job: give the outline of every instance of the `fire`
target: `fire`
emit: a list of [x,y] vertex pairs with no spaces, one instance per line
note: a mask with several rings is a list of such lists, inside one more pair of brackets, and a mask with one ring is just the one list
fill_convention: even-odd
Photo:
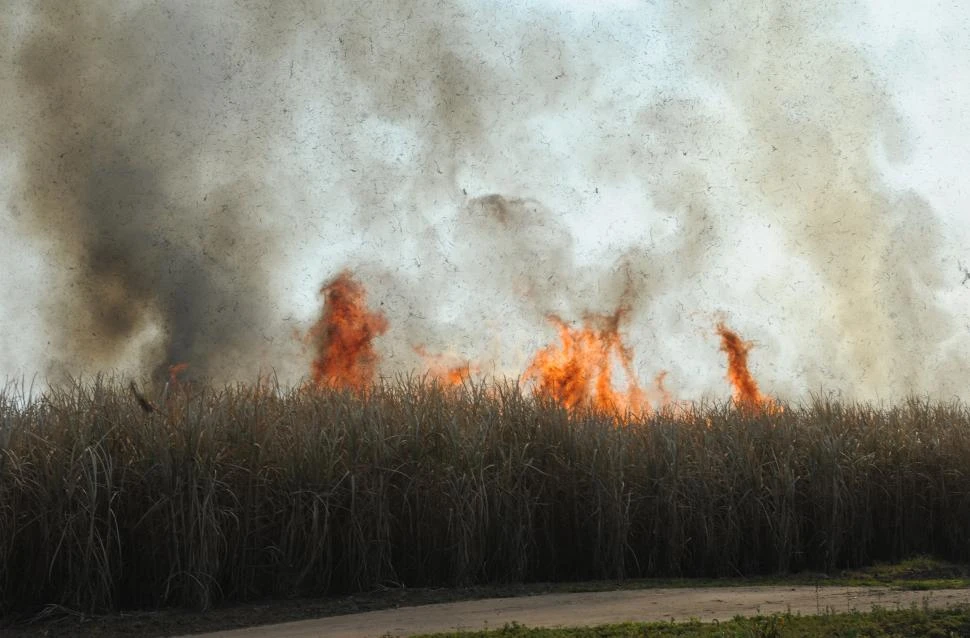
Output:
[[184,362],[183,363],[179,363],[169,366],[169,383],[173,386],[177,385],[179,381],[178,379],[179,375],[183,373],[189,368],[189,364]]
[[[611,315],[588,314],[580,327],[574,327],[557,315],[547,317],[559,332],[559,343],[546,346],[535,353],[522,378],[538,395],[551,398],[570,410],[588,407],[614,415],[650,413],[654,407],[639,382],[633,366],[633,353],[620,336],[620,327],[630,308],[622,305]],[[379,358],[372,341],[388,331],[388,322],[384,314],[367,309],[365,288],[344,270],[320,289],[325,302],[322,315],[305,337],[314,346],[315,354],[311,369],[313,382],[318,387],[330,387],[365,392],[373,386]],[[748,368],[747,357],[753,346],[720,321],[715,328],[721,339],[720,349],[728,356],[728,379],[731,383],[733,403],[741,410],[771,413],[782,411],[777,402],[762,393]],[[416,345],[413,350],[423,358],[428,376],[443,384],[457,386],[465,382],[479,368],[452,355],[429,353],[423,345]],[[678,407],[665,384],[667,372],[662,370],[655,376],[650,393],[662,407]],[[173,385],[188,365],[178,364],[169,368]]]
[[727,376],[732,386],[733,400],[738,407],[745,410],[771,412],[781,409],[774,400],[762,394],[757,383],[750,372],[747,363],[748,354],[754,345],[750,342],[745,341],[736,333],[728,328],[723,322],[718,322],[716,329],[721,338],[721,344],[720,349],[728,355],[728,372]]
[[[553,398],[569,409],[586,404],[607,412],[624,412],[628,410],[640,413],[650,410],[650,405],[638,383],[632,364],[632,353],[623,343],[619,333],[619,324],[627,312],[623,307],[612,315],[591,315],[586,318],[582,328],[573,328],[556,315],[548,318],[559,330],[560,344],[548,346],[536,353],[523,378],[534,381],[536,389],[539,393]],[[619,363],[626,375],[627,387],[625,391],[615,389],[613,383],[613,367],[615,362]]]
[[437,380],[442,384],[455,386],[460,385],[479,369],[467,361],[462,362],[449,355],[435,354],[429,353],[425,347],[420,345],[414,347],[414,351],[424,359],[427,372],[430,377]]
[[665,407],[670,406],[673,402],[673,396],[666,386],[666,378],[669,371],[663,370],[655,376],[654,383],[657,391],[661,398],[661,406]]
[[343,271],[320,289],[326,300],[322,316],[309,331],[308,338],[314,346],[316,354],[311,370],[313,382],[319,387],[333,387],[363,392],[372,386],[379,357],[374,348],[373,339],[387,332],[388,322],[382,313],[369,311],[366,305],[366,293],[362,285],[355,281],[348,271]]

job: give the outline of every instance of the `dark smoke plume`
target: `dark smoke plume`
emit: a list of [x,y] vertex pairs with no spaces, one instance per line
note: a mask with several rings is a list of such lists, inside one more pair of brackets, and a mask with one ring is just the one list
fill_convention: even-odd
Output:
[[[274,231],[260,219],[268,198],[257,178],[251,146],[253,132],[241,129],[237,148],[206,148],[206,137],[217,128],[238,126],[229,95],[216,93],[225,77],[237,70],[226,38],[245,37],[245,29],[228,34],[215,16],[186,15],[185,10],[158,5],[126,12],[115,4],[84,1],[43,3],[31,18],[31,32],[15,60],[20,87],[32,107],[22,153],[27,230],[51,243],[61,281],[53,282],[44,307],[53,358],[70,372],[111,367],[127,352],[160,373],[171,363],[187,362],[196,374],[227,374],[242,362],[251,363],[261,344],[272,299],[268,286],[278,250]],[[208,162],[221,162],[237,169],[240,176],[229,183],[209,183],[204,176]],[[225,153],[214,161],[212,151]]]

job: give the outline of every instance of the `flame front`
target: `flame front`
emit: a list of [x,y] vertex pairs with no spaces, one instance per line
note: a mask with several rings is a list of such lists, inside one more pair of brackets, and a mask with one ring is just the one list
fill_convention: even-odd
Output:
[[[540,394],[551,397],[570,409],[587,404],[607,412],[624,412],[628,410],[637,413],[649,411],[650,407],[644,392],[639,386],[632,364],[632,353],[623,343],[619,333],[619,325],[626,311],[622,308],[612,315],[591,315],[587,317],[582,328],[572,328],[558,316],[548,317],[559,331],[560,342],[559,346],[551,345],[537,352],[523,377],[527,381],[534,381],[536,389]],[[619,363],[627,377],[627,388],[624,392],[615,389],[613,383],[613,367],[615,361]]]
[[[536,352],[522,377],[523,382],[539,395],[551,398],[570,410],[588,407],[617,416],[649,414],[653,407],[635,373],[632,352],[621,337],[620,326],[629,312],[629,307],[622,306],[610,315],[588,314],[580,327],[573,327],[557,315],[547,317],[558,330],[559,342],[545,347]],[[367,309],[365,288],[345,270],[320,289],[325,301],[322,315],[309,331],[307,341],[313,344],[315,353],[311,369],[313,382],[318,387],[329,387],[364,393],[374,384],[379,358],[373,342],[389,329],[384,314]],[[741,410],[773,413],[782,410],[777,402],[762,393],[748,368],[748,354],[753,346],[721,322],[715,328],[721,340],[720,349],[728,355],[727,377],[731,384],[733,402]],[[478,367],[451,355],[429,353],[423,345],[415,345],[413,350],[423,358],[426,375],[445,385],[460,385],[478,371]],[[652,393],[662,407],[676,406],[673,396],[665,386],[666,370],[654,377]],[[173,380],[184,367],[175,365],[172,369]]]
[[780,408],[774,400],[762,394],[748,367],[747,360],[749,351],[754,347],[751,342],[745,341],[735,332],[729,329],[723,322],[718,322],[716,329],[721,339],[720,349],[728,355],[728,379],[732,387],[733,400],[738,407],[746,410],[774,412]]
[[355,281],[348,271],[343,271],[320,290],[325,299],[323,315],[310,330],[308,336],[315,348],[316,356],[312,364],[312,378],[317,387],[333,387],[363,392],[372,386],[379,358],[372,341],[387,331],[388,322],[382,313],[369,311],[366,305],[366,293],[362,285]]

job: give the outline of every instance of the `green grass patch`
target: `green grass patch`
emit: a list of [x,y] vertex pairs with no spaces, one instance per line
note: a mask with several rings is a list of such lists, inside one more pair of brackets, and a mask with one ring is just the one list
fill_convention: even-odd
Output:
[[853,570],[845,570],[836,579],[840,584],[869,586],[874,585],[890,586],[903,589],[924,590],[970,587],[970,566],[941,560],[926,556],[918,556],[910,559],[894,563],[878,563],[869,567]]
[[493,630],[472,632],[453,632],[425,635],[417,638],[661,638],[669,637],[686,638],[813,638],[821,637],[842,638],[911,638],[918,637],[941,638],[958,638],[970,635],[970,606],[943,610],[908,609],[902,610],[877,610],[866,613],[857,612],[811,616],[780,614],[747,618],[739,617],[729,621],[716,623],[702,623],[698,621],[646,623],[629,623],[583,628],[531,628],[516,624]]

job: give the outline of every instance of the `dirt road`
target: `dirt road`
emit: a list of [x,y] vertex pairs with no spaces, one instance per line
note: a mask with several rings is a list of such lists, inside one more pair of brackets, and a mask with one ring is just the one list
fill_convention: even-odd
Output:
[[382,636],[402,636],[459,629],[473,630],[500,627],[514,621],[529,626],[585,626],[632,621],[686,620],[695,618],[705,621],[729,619],[737,615],[752,615],[791,611],[803,614],[871,610],[874,605],[889,609],[907,608],[913,605],[939,607],[970,603],[970,588],[927,591],[902,591],[885,588],[785,586],[735,587],[680,588],[609,592],[556,594],[480,600],[409,607],[204,634],[207,638],[378,638]]

